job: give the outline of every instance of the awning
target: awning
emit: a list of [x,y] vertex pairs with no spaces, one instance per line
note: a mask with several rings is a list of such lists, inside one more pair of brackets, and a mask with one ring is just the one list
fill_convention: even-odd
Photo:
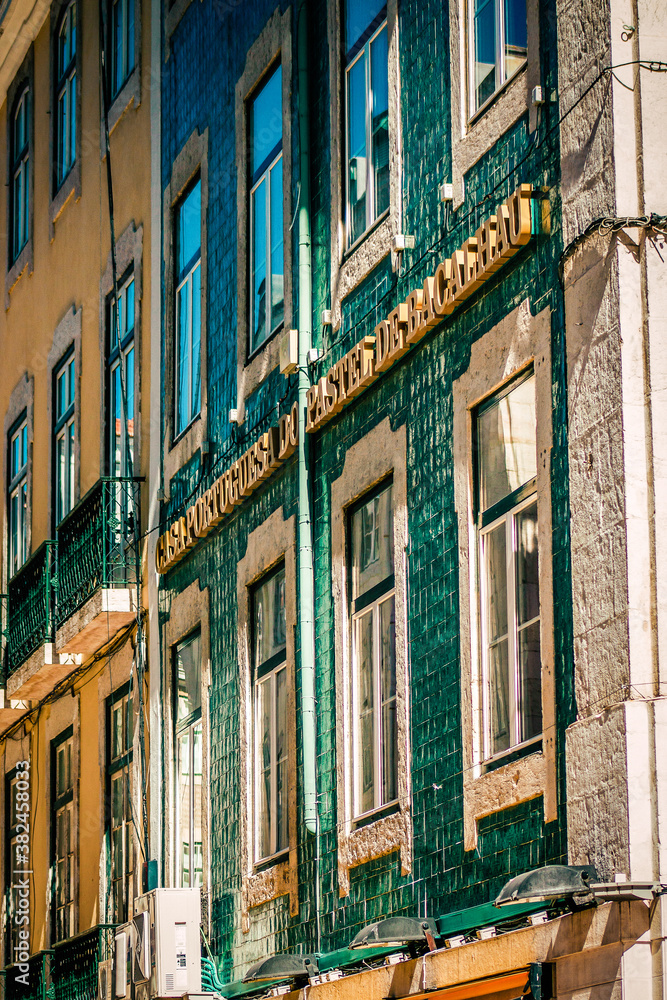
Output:
[[403,1000],[474,1000],[515,1000],[523,995],[529,983],[529,973],[528,968],[496,976],[488,977],[453,986],[418,994],[410,995]]

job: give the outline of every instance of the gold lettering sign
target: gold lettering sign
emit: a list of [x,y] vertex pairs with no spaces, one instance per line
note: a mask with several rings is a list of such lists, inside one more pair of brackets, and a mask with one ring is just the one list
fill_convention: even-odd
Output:
[[384,319],[375,326],[372,336],[366,336],[308,390],[306,409],[306,432],[313,432],[329,420],[382,373],[387,370],[430,330],[475,292],[531,238],[531,184],[522,184],[470,238],[448,258],[439,263],[433,275],[426,277],[422,287],[415,289]]
[[205,491],[158,539],[156,549],[156,570],[162,575],[174,566],[199,540],[207,535],[236,506],[242,502],[293,453],[298,444],[298,405],[295,401],[289,413],[281,416],[277,426],[273,426],[266,432]]

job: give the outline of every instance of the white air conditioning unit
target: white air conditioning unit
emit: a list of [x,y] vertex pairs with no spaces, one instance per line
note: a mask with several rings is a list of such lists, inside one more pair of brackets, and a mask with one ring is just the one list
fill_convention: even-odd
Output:
[[98,989],[97,996],[98,1000],[114,1000],[113,991],[113,959],[109,958],[99,963],[98,968]]
[[158,888],[135,900],[132,979],[136,986],[135,993],[137,1000],[176,997],[201,993],[201,956],[200,933],[201,911],[200,888]]
[[113,989],[112,1000],[132,1000],[132,959],[134,932],[134,925],[130,922],[118,926],[115,931],[113,967]]

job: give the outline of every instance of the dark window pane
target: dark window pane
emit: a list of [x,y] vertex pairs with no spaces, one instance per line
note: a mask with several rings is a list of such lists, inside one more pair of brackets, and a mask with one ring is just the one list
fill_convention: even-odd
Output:
[[254,649],[255,653],[254,664],[256,669],[286,646],[285,594],[285,571],[282,567],[277,573],[255,590],[253,600]]
[[349,0],[345,5],[345,48],[347,53],[360,38],[386,6],[386,0]]
[[516,514],[517,561],[516,578],[517,594],[517,616],[519,625],[538,617],[540,612],[539,603],[538,540],[537,509],[536,501]]
[[393,533],[392,488],[390,484],[384,491],[356,510],[352,517],[352,597],[355,599],[383,581],[393,573]]
[[520,702],[519,710],[520,724],[520,740],[526,740],[540,734],[542,730],[541,688],[540,627],[539,620],[523,629],[519,634]]
[[282,142],[282,67],[278,66],[252,100],[250,115],[251,143],[251,169],[253,180],[257,180],[257,172],[269,165],[267,159],[279,149]]
[[485,572],[486,606],[486,639],[489,644],[507,633],[507,582],[506,525],[504,521],[483,536],[483,559]]
[[176,647],[177,721],[179,721],[187,717],[201,707],[201,673],[200,650],[200,633]]
[[525,61],[527,56],[527,31],[526,8],[525,0],[504,0],[505,53],[505,77],[509,78]]
[[535,478],[537,465],[535,399],[535,378],[531,376],[506,395],[479,413],[477,421],[477,436],[479,463],[479,510],[485,511],[524,484]]
[[388,124],[388,64],[387,29],[385,29],[375,38],[371,46],[372,119],[371,124],[374,180],[375,218],[389,207],[389,147]]
[[178,275],[178,281],[182,278],[188,266],[200,251],[201,243],[201,181],[197,182],[179,206],[178,215],[178,255],[177,259]]
[[510,732],[509,703],[510,684],[508,654],[508,643],[506,639],[489,648],[489,701],[491,720],[491,755],[509,749],[511,741]]

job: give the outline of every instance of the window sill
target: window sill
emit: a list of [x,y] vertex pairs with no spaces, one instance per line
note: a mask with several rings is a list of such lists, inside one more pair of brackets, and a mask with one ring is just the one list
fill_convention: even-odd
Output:
[[246,905],[248,910],[283,896],[291,893],[289,862],[285,856],[280,855],[260,871],[254,871],[244,879],[243,889]]
[[201,409],[184,428],[173,438],[170,450],[178,446],[191,432],[194,427],[201,419]]
[[[140,105],[141,101],[140,84],[140,66],[138,61],[134,68],[110,105],[108,116],[108,127],[110,136],[127,110],[133,104],[136,110]],[[102,141],[101,145],[102,153],[104,159],[104,139],[103,134],[104,124],[102,121]]]
[[168,52],[170,37],[176,29],[192,0],[176,0],[167,11],[164,20],[164,26],[166,47]]
[[395,221],[389,209],[385,214],[376,221],[350,249],[344,252],[332,287],[336,288],[335,298],[332,299],[332,309],[333,331],[339,331],[342,320],[342,305],[347,296],[352,293],[385,258],[391,254],[392,239],[395,234]]
[[51,242],[55,237],[55,224],[72,197],[77,201],[81,196],[81,169],[80,160],[77,160],[61,183],[49,205],[49,233]]
[[502,97],[507,90],[511,87],[520,75],[525,74],[527,67],[527,60],[525,60],[503,84],[492,94],[485,101],[473,114],[469,116],[467,125],[469,133],[475,126],[486,114]]
[[504,765],[513,763],[526,757],[531,754],[542,751],[542,736],[540,735],[530,740],[526,741],[483,761],[482,764],[482,774],[491,773]]
[[389,217],[390,210],[388,207],[384,212],[373,221],[368,227],[343,253],[342,264],[348,259],[353,256],[356,252],[384,221]]
[[350,894],[350,869],[378,858],[398,851],[400,855],[401,874],[406,875],[411,871],[411,853],[412,845],[411,818],[408,808],[403,808],[397,803],[392,805],[391,810],[387,816],[381,811],[368,815],[368,822],[359,826],[359,819],[346,834],[341,835],[338,846],[338,874],[339,894],[342,897]]
[[6,284],[5,307],[8,310],[10,302],[10,293],[22,275],[27,266],[32,273],[33,267],[33,251],[32,238],[30,238],[22,249],[12,265],[8,270],[6,277]]
[[354,819],[352,826],[353,830],[357,830],[365,827],[388,816],[400,811],[400,806],[397,799],[370,812],[361,815]]
[[259,874],[274,867],[281,862],[285,862],[288,860],[289,852],[289,848],[286,848],[279,851],[275,854],[267,857],[255,863],[253,867],[253,874]]
[[282,322],[250,353],[247,356],[244,367],[248,367],[260,355],[277,336],[285,330],[284,322]]

